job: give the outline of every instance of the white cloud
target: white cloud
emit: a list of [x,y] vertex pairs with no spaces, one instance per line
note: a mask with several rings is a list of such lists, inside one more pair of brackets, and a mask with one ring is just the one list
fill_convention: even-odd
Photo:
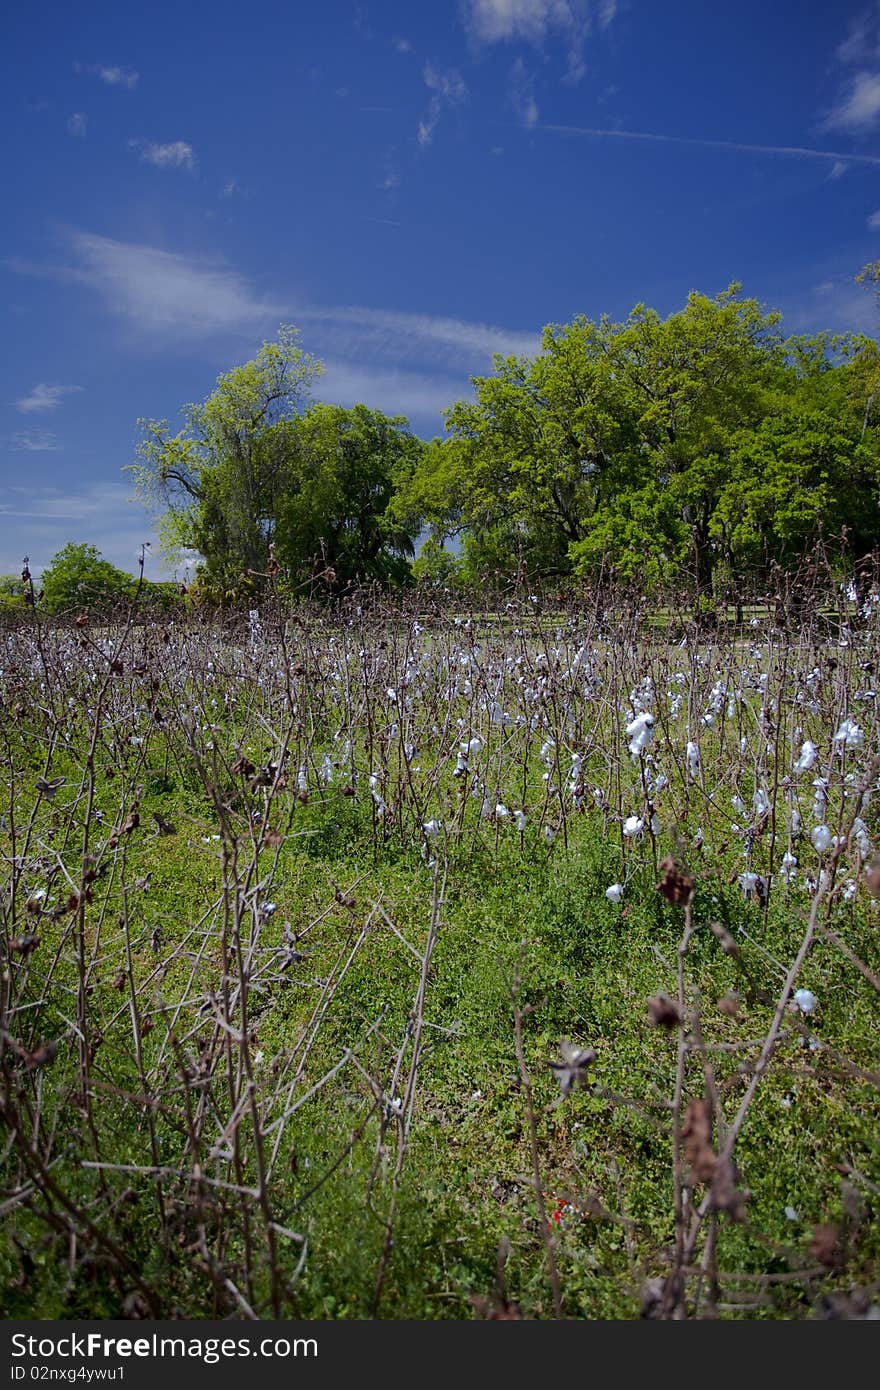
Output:
[[423,147],[429,146],[432,141],[444,107],[456,107],[461,105],[467,100],[468,92],[467,87],[458,69],[442,71],[427,62],[422,73],[425,84],[432,93],[426,115],[419,123],[417,135],[419,145]]
[[841,63],[848,66],[863,66],[874,63],[880,63],[880,4],[875,3],[852,18],[847,35],[837,48],[836,55]]
[[[247,279],[225,263],[187,257],[148,246],[123,242],[82,231],[68,233],[72,263],[42,267],[26,262],[7,262],[17,272],[45,276],[86,288],[98,295],[107,309],[143,337],[152,338],[160,347],[232,333],[251,337],[275,328],[281,321],[293,321],[303,329],[304,347],[322,358],[349,363],[369,362],[386,386],[391,378],[405,383],[410,397],[435,401],[447,388],[435,388],[438,377],[462,381],[473,371],[489,371],[493,354],[532,356],[539,351],[541,334],[446,316],[434,316],[360,305],[325,306],[293,303],[289,298],[261,298]],[[347,366],[348,380],[355,368]]]
[[829,174],[829,178],[836,180],[842,177],[847,171],[847,164],[842,160],[836,160],[832,167]]
[[139,80],[139,73],[133,69],[117,65],[87,64],[76,62],[74,66],[74,72],[79,75],[83,74],[98,77],[107,85],[133,90],[137,87]]
[[876,124],[880,113],[880,72],[858,71],[850,80],[841,99],[825,118],[824,125],[828,128],[836,128],[859,132],[867,131]]
[[88,118],[86,114],[81,112],[75,112],[68,118],[67,125],[67,129],[70,134],[78,138],[85,138],[87,133]]
[[534,95],[534,83],[521,58],[518,57],[512,66],[509,75],[509,100],[521,124],[527,129],[532,129],[537,125],[540,113]]
[[295,315],[298,322],[309,326],[319,348],[348,357],[362,356],[394,362],[423,361],[464,372],[476,367],[489,368],[494,354],[531,356],[540,350],[541,335],[448,317],[439,317],[361,306],[300,308]]
[[835,51],[838,64],[844,71],[838,101],[825,115],[821,125],[825,128],[847,130],[857,134],[867,132],[877,125],[880,115],[880,4],[875,3],[854,17],[851,21],[847,35]]
[[133,502],[131,485],[98,481],[70,491],[20,486],[6,488],[0,508],[0,573],[13,572],[20,567],[23,556],[28,554],[32,573],[37,577],[49,564],[53,556],[68,542],[95,544],[107,561],[125,571],[136,575],[141,546],[147,542],[145,575],[149,579],[161,579],[171,574],[159,555],[159,543],[152,523],[139,503]]
[[412,52],[412,44],[408,38],[400,36],[393,40],[393,44],[396,51],[402,54],[406,54]]
[[320,400],[347,406],[362,403],[373,409],[379,409],[391,414],[402,414],[408,417],[436,417],[439,430],[441,412],[471,393],[467,379],[402,370],[369,368],[344,359],[328,360],[326,373],[315,392]]
[[880,211],[876,211],[870,215],[867,221],[867,224],[870,229],[875,230],[880,229]]
[[159,168],[172,168],[193,170],[195,159],[193,148],[189,143],[179,140],[163,144],[134,139],[129,141],[129,147],[140,150],[141,160]]
[[129,90],[133,90],[139,82],[139,73],[132,69],[113,66],[98,66],[97,74],[106,85],[123,87]]
[[[245,278],[222,262],[189,258],[148,246],[118,241],[86,232],[71,232],[69,241],[76,265],[45,269],[42,273],[83,284],[97,292],[111,311],[141,332],[149,334],[200,337],[224,331],[254,331],[284,317],[286,305],[259,298]],[[19,267],[32,274],[35,267]]]
[[37,383],[27,395],[17,400],[16,405],[18,410],[22,413],[29,413],[47,411],[51,411],[59,407],[66,395],[79,392],[83,390],[82,386],[42,383]]
[[569,79],[578,80],[585,72],[584,51],[594,19],[602,30],[607,29],[613,21],[617,12],[617,0],[462,0],[462,9],[466,28],[476,44],[490,45],[501,42],[525,42],[541,49],[551,37],[559,37],[566,46]]
[[[50,452],[59,451],[62,447],[54,433],[44,430],[20,431],[10,437],[10,447],[13,452]],[[4,509],[0,507],[0,515]]]
[[777,297],[777,305],[783,310],[785,331],[793,333],[826,330],[844,333],[862,333],[872,336],[877,336],[877,305],[874,295],[864,287],[856,284],[852,275],[835,275],[816,284],[806,291]]

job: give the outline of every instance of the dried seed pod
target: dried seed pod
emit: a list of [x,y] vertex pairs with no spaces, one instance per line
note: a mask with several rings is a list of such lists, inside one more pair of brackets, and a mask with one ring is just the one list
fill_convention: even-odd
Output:
[[648,999],[649,1020],[652,1026],[670,1029],[678,1026],[682,1020],[678,1005],[663,991]]
[[840,1246],[840,1232],[836,1225],[829,1223],[821,1223],[814,1226],[811,1240],[808,1247],[810,1255],[819,1263],[829,1269],[839,1267],[842,1262],[842,1252]]
[[696,879],[678,864],[672,855],[668,855],[660,862],[659,867],[663,876],[657,886],[657,891],[671,903],[675,905],[686,905],[692,898],[696,884]]
[[737,990],[730,990],[718,1000],[718,1007],[721,1012],[728,1017],[733,1018],[737,1017],[740,1004],[740,996]]
[[685,1157],[690,1167],[693,1180],[697,1182],[710,1182],[715,1174],[717,1163],[717,1156],[711,1144],[712,1114],[710,1103],[706,1098],[693,1098],[688,1102],[681,1131]]

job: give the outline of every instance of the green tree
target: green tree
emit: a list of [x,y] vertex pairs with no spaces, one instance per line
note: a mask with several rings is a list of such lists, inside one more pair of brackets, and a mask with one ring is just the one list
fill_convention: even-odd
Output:
[[277,498],[276,527],[276,555],[296,584],[322,572],[336,591],[351,584],[374,579],[383,584],[403,582],[409,575],[409,559],[414,553],[415,534],[391,507],[392,497],[410,480],[425,446],[409,431],[405,417],[388,417],[359,403],[351,409],[320,403],[276,431],[270,447],[284,457],[285,492]]
[[685,574],[699,593],[709,591],[720,552],[710,523],[730,468],[730,450],[737,433],[762,419],[779,367],[781,344],[777,331],[779,314],[764,314],[756,300],[739,298],[740,285],[734,284],[714,298],[691,292],[684,309],[664,319],[641,304],[609,338],[606,363],[629,421],[635,448],[625,463],[629,479],[615,491],[584,540],[571,548],[576,573],[590,573],[600,560],[621,572],[634,571],[641,561],[646,542],[666,573],[677,570]]
[[683,310],[666,318],[639,304],[624,323],[576,317],[569,325],[548,325],[537,358],[496,358],[493,376],[473,378],[476,401],[459,402],[446,414],[447,440],[428,449],[417,473],[395,504],[411,519],[416,514],[438,539],[462,530],[465,570],[548,575],[615,573],[621,577],[659,578],[685,572],[699,589],[710,588],[718,547],[710,522],[730,466],[730,450],[737,433],[759,421],[782,365],[776,314],[766,314],[734,284],[714,299],[692,292]]
[[94,545],[67,543],[53,558],[48,568],[43,572],[41,583],[44,605],[48,611],[54,613],[76,609],[109,609],[133,597],[136,585],[132,576],[120,570],[102,558],[100,552]]
[[204,402],[183,407],[184,427],[173,435],[166,421],[140,420],[142,438],[137,450],[138,461],[132,466],[137,494],[155,509],[165,508],[160,524],[164,547],[170,554],[188,546],[202,553],[206,578],[237,589],[244,575],[265,571],[273,538],[280,497],[288,491],[288,452],[278,444],[284,438],[278,427],[292,421],[307,401],[310,388],[323,370],[321,363],[300,349],[297,330],[283,325],[275,342],[265,343],[253,360],[220,376],[214,390]]

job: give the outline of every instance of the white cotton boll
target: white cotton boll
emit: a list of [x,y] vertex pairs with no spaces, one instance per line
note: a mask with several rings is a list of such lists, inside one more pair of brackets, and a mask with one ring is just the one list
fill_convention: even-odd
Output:
[[816,996],[809,990],[801,988],[794,993],[794,1001],[800,1011],[805,1015],[813,1013],[815,1011],[817,1004]]
[[635,838],[641,835],[644,827],[644,823],[643,819],[631,814],[624,822],[622,827],[624,836],[628,838]]
[[800,813],[796,808],[791,810],[790,829],[792,837],[799,835],[801,827],[801,818]]
[[603,789],[595,786],[592,790],[592,794],[595,805],[600,809],[603,809],[605,805],[605,794]]
[[626,727],[625,732],[629,739],[629,751],[634,755],[638,755],[649,747],[653,738],[655,722],[653,715],[647,712],[643,712],[634,718]]
[[759,877],[755,872],[746,872],[738,875],[738,881],[743,892],[747,897],[754,892],[757,886]]
[[852,834],[860,854],[864,858],[869,855],[871,848],[871,844],[867,827],[864,821],[861,817],[856,817],[852,826]]
[[660,792],[668,785],[669,781],[668,777],[664,773],[660,772],[655,778],[653,783],[653,787],[655,794]]
[[830,846],[832,838],[829,828],[824,824],[819,824],[812,829],[810,838],[815,849],[820,853],[824,853]]
[[522,810],[518,810],[514,812],[514,817],[516,828],[519,833],[523,833],[526,827],[527,821],[526,813]]
[[605,890],[605,895],[608,900],[613,903],[620,902],[624,894],[624,888],[622,884],[618,883],[614,883]]
[[470,739],[467,745],[467,753],[472,756],[477,756],[482,750],[483,746],[483,740],[477,736]]
[[505,819],[509,817],[510,813],[506,805],[502,803],[498,803],[495,808],[495,815],[497,819]]
[[748,750],[748,740],[744,735],[740,740],[739,745],[740,753],[744,755]]
[[442,827],[441,822],[433,818],[421,826],[426,837],[429,841],[434,842],[438,839]]
[[700,750],[696,742],[688,741],[686,748],[686,756],[688,765],[688,769],[692,778],[698,777],[701,766]]
[[650,829],[655,838],[659,835],[660,829],[660,824],[659,819],[656,813],[653,813],[650,822]]
[[754,811],[757,816],[768,814],[770,810],[770,803],[765,791],[759,788],[753,795],[753,805]]
[[555,828],[550,825],[545,825],[543,828],[543,836],[547,845],[552,844],[556,837],[557,832],[556,832]]
[[736,812],[740,815],[745,815],[746,810],[745,805],[739,795],[735,795],[731,797],[731,804]]
[[677,716],[681,708],[683,698],[681,694],[675,694],[670,701],[670,714],[673,718]]
[[818,751],[816,746],[811,740],[805,740],[801,747],[799,755],[794,767],[795,773],[800,773],[811,770],[815,764]]
[[856,748],[862,745],[864,736],[860,727],[852,720],[846,719],[841,724],[834,737],[834,742],[843,744],[847,748]]
[[785,852],[780,863],[780,874],[788,883],[794,878],[798,860],[795,856],[788,851]]
[[792,1222],[799,1222],[800,1218],[798,1213],[792,1206],[788,1205],[784,1207],[784,1214],[787,1221]]

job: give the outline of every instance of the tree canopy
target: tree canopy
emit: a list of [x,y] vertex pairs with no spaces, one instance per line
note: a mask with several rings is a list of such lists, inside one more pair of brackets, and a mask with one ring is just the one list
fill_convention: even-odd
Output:
[[423,443],[409,432],[404,417],[387,417],[360,404],[349,411],[339,406],[309,405],[309,390],[324,368],[300,349],[296,329],[284,327],[276,343],[265,343],[253,360],[219,377],[216,388],[204,402],[184,407],[184,428],[172,435],[166,421],[141,420],[142,438],[133,470],[139,496],[166,509],[160,523],[167,550],[193,548],[202,555],[201,580],[225,593],[238,593],[265,575],[271,559],[283,563],[296,583],[320,573],[332,589],[370,579],[385,583],[406,578],[414,537],[388,510],[397,486],[413,471]]
[[428,525],[436,545],[459,533],[465,571],[583,577],[604,574],[642,583],[685,580],[700,593],[709,590],[720,572],[741,577],[796,562],[820,539],[865,553],[880,539],[880,461],[877,408],[878,349],[873,340],[853,335],[783,339],[777,313],[766,313],[735,284],[714,298],[692,292],[682,310],[666,318],[639,304],[624,323],[580,318],[544,329],[541,352],[534,358],[496,358],[493,375],[473,378],[476,400],[457,403],[447,414],[447,439],[434,441],[394,503],[402,517]]
[[[173,434],[166,421],[144,420],[134,472],[139,495],[165,509],[161,524],[168,545],[194,548],[202,557],[200,580],[224,593],[239,593],[279,565],[296,587],[317,576],[336,592],[358,582],[402,583],[411,577],[610,578],[647,585],[674,582],[706,594],[723,581],[766,576],[773,566],[795,566],[819,541],[861,556],[880,538],[880,354],[876,341],[863,335],[782,336],[779,318],[733,284],[713,298],[693,291],[680,311],[664,317],[640,303],[623,322],[577,316],[568,324],[548,324],[535,358],[495,356],[492,373],[472,378],[473,399],[457,401],[446,413],[446,435],[427,443],[410,432],[406,419],[366,407],[312,404],[309,393],[324,368],[300,348],[296,330],[287,326],[249,362],[221,376],[205,402],[184,407],[184,426]],[[879,267],[866,267],[861,277],[878,288]]]

